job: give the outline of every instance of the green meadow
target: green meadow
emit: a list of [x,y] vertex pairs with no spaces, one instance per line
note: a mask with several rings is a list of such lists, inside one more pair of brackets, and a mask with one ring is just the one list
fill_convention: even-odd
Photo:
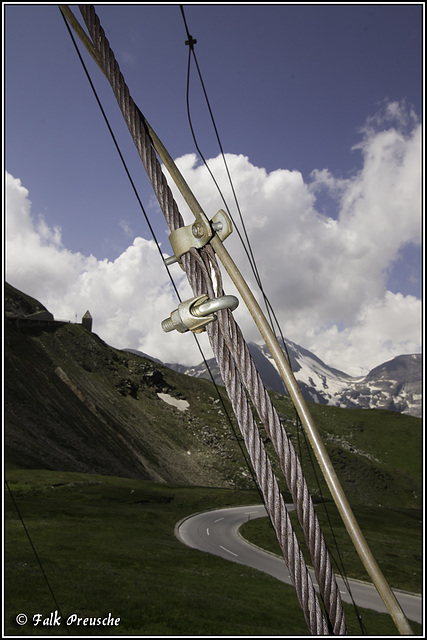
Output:
[[[173,531],[178,520],[195,512],[227,506],[260,503],[257,491],[176,486],[123,478],[66,472],[7,468],[5,495],[5,635],[20,636],[92,635],[159,636],[310,636],[292,588],[262,573],[187,547],[177,540]],[[390,555],[380,555],[394,586],[416,590],[420,582],[420,563],[413,551],[421,537],[421,526],[415,513],[385,510],[376,515],[374,510],[360,507],[357,514],[367,532],[378,538],[377,550],[388,548]],[[362,622],[367,635],[399,635],[390,616],[363,609]],[[274,544],[265,518],[244,527],[243,535],[267,548]],[[361,628],[352,607],[344,604],[349,635],[361,635]],[[357,562],[351,550],[344,551],[348,575],[358,574]],[[115,621],[120,618],[118,626],[102,625],[109,614]],[[17,623],[18,614],[26,614],[28,621],[24,626]],[[91,626],[85,618],[99,619],[101,624]],[[61,624],[53,626],[42,622],[54,622],[54,611]],[[421,633],[421,626],[411,622],[415,633]],[[335,535],[342,536],[337,523]],[[38,613],[40,622],[34,625]]]

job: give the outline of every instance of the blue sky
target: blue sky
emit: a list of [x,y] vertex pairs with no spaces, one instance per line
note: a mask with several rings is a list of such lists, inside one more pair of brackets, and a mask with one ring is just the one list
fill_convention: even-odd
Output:
[[[266,288],[284,326],[284,334],[344,371],[370,368],[396,354],[420,350],[421,234],[420,122],[422,113],[421,75],[423,6],[419,4],[391,5],[202,5],[183,5],[190,33],[197,39],[196,54],[235,184]],[[174,301],[159,257],[152,253],[151,238],[56,5],[7,5],[5,11],[5,170],[16,180],[10,182],[7,278],[12,284],[37,297],[58,316],[81,314],[90,303],[96,331],[113,346],[137,348],[168,361],[189,357],[187,336],[175,347],[162,333],[154,335],[139,308],[149,303],[159,318]],[[179,4],[96,5],[97,13],[136,102],[179,165],[209,215],[222,205],[196,157],[186,112],[186,83],[188,48]],[[107,81],[85,51],[80,49],[164,252],[169,253],[168,232]],[[193,64],[190,89],[191,111],[199,145],[223,181],[220,153]],[[229,239],[239,266],[246,267],[237,241]],[[248,320],[240,318],[249,339],[257,339]],[[181,273],[173,273],[185,291]]]

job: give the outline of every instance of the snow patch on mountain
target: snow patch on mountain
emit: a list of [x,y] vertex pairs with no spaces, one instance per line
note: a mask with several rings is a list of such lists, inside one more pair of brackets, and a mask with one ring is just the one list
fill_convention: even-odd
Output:
[[157,396],[166,403],[173,406],[181,411],[185,411],[189,408],[189,404],[186,400],[174,398],[170,394],[157,392]]
[[[418,417],[422,417],[422,354],[401,355],[372,369],[367,375],[355,377],[328,365],[310,351],[288,340],[285,347],[279,338],[281,345],[304,397],[307,401],[345,408],[383,409],[396,411]],[[266,346],[250,343],[248,347],[266,388],[281,393],[287,393],[286,389],[275,362]],[[194,367],[169,364],[166,365],[182,373],[196,377],[211,378],[204,364]],[[210,359],[208,365],[211,373],[216,382],[222,384],[220,373],[215,359]]]

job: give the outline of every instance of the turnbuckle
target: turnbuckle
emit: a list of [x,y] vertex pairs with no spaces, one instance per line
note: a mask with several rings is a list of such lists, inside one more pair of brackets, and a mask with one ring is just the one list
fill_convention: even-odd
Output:
[[211,299],[205,294],[180,303],[177,309],[172,312],[169,318],[163,320],[161,324],[163,331],[169,332],[175,329],[182,334],[190,330],[195,333],[200,333],[205,330],[205,326],[216,319],[215,312],[226,309],[235,310],[239,303],[238,299],[232,295],[225,295],[215,299]]

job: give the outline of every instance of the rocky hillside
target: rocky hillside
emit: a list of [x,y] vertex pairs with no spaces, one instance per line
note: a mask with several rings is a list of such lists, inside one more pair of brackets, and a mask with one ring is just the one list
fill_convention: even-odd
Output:
[[26,318],[42,312],[47,312],[47,308],[34,298],[24,293],[7,283],[5,283],[4,300],[6,318],[11,317]]
[[[4,441],[5,459],[8,464],[31,468],[76,471],[145,479],[174,484],[225,487],[253,487],[253,481],[241,448],[241,438],[235,436],[236,425],[224,389],[219,389],[220,397],[210,381],[182,374],[148,358],[112,348],[80,324],[49,321],[26,321],[43,308],[30,298],[7,288],[6,294],[5,353],[5,426]],[[417,506],[421,498],[421,420],[395,412],[342,409],[312,403],[312,412],[349,499],[374,504]],[[301,438],[291,400],[282,394],[273,393],[273,400],[289,436],[298,448]],[[309,488],[316,493],[317,481],[307,453],[302,453]],[[276,467],[273,450],[266,434],[262,434]]]
[[[203,484],[209,486],[247,486],[249,474],[238,444],[212,384],[180,375],[147,359],[111,348],[96,335],[76,323],[46,322],[36,326],[23,320],[42,308],[36,301],[8,287],[6,292],[5,363],[5,455],[9,462],[28,467],[98,473],[186,484]],[[18,323],[13,318],[18,310],[20,318]]]

